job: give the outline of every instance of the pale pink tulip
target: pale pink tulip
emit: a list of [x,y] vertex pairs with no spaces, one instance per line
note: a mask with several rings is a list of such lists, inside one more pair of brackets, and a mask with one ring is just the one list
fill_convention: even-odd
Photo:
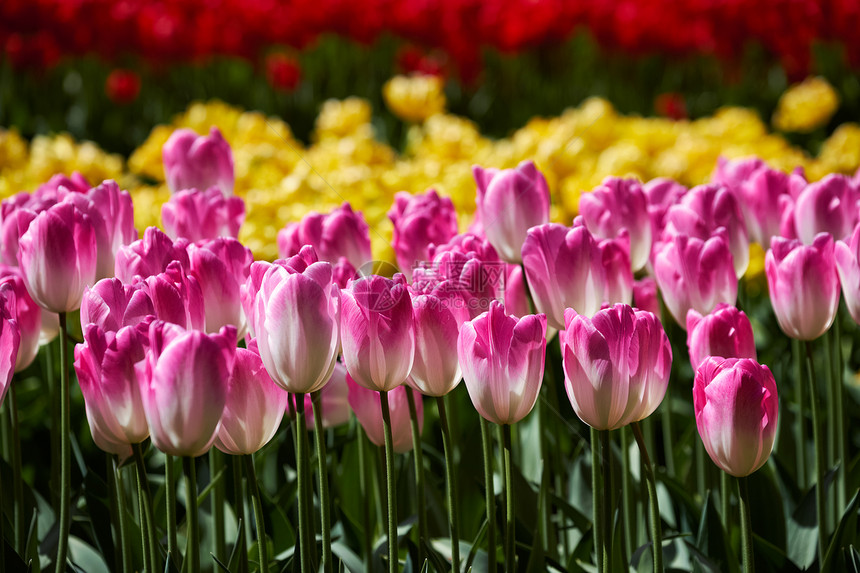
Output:
[[648,201],[639,180],[631,179],[624,179],[616,177],[607,177],[601,184],[591,192],[582,194],[579,203],[579,211],[583,218],[586,226],[595,236],[604,239],[616,238],[624,228],[630,236],[630,258],[633,272],[639,270],[647,263],[651,249],[652,237],[652,225],[648,209]]
[[845,239],[849,236],[860,219],[860,191],[853,184],[849,177],[839,174],[831,174],[819,181],[808,185],[797,198],[794,210],[794,220],[798,237],[804,244],[811,245],[818,234],[823,232],[831,234],[835,240]]
[[236,196],[224,196],[219,189],[212,187],[205,191],[194,189],[188,189],[177,192],[162,207],[162,223],[166,234],[174,240],[184,238],[191,242],[204,241],[221,237],[238,237],[239,230],[245,218],[245,205],[243,200]]
[[149,227],[144,232],[143,238],[121,247],[116,254],[115,273],[116,277],[125,283],[132,283],[136,277],[146,278],[164,272],[171,261],[179,261],[185,269],[189,268],[190,263],[186,249],[189,243],[187,239],[179,239],[175,242],[157,227]]
[[292,222],[279,231],[277,238],[279,253],[283,259],[298,254],[303,246],[312,245],[320,260],[336,264],[344,256],[356,270],[372,260],[369,228],[361,211],[353,211],[350,203],[346,202],[326,215],[311,211],[298,223]]
[[86,331],[88,325],[96,323],[103,331],[116,332],[126,326],[134,326],[140,323],[149,315],[155,315],[155,311],[152,301],[147,293],[146,284],[141,281],[131,284],[126,284],[116,278],[99,280],[94,286],[85,290],[82,300],[80,316],[82,332]]
[[200,136],[191,129],[179,129],[173,132],[162,148],[162,155],[166,181],[172,193],[193,188],[207,189],[215,186],[225,195],[232,195],[234,186],[234,168],[232,152],[229,145],[224,139],[218,128],[213,126],[208,136]]
[[835,245],[835,260],[842,290],[848,310],[855,322],[860,323],[860,261],[860,227],[859,223],[848,242],[838,240]]
[[430,189],[426,193],[413,195],[406,192],[399,192],[395,195],[394,204],[387,214],[394,227],[392,244],[400,270],[409,281],[412,277],[412,268],[418,263],[429,260],[429,245],[441,245],[447,242],[457,234],[458,229],[456,213],[450,198],[440,197],[434,189]]
[[247,322],[240,298],[240,288],[248,278],[253,257],[251,251],[234,238],[217,238],[204,243],[189,246],[190,272],[197,280],[202,291],[205,317],[205,332],[217,332],[223,326],[230,324],[236,326],[240,337],[244,336],[247,329]]

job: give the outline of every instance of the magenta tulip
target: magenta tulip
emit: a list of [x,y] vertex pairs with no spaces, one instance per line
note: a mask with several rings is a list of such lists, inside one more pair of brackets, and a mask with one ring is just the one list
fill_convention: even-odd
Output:
[[411,280],[413,266],[420,262],[429,260],[429,245],[442,245],[458,234],[458,229],[456,213],[450,198],[440,197],[434,189],[430,189],[426,193],[413,195],[406,192],[398,192],[394,197],[395,202],[388,214],[394,226],[392,244],[400,270],[408,280]]
[[855,322],[860,323],[860,261],[860,227],[859,223],[848,242],[838,240],[835,245],[835,255],[836,266],[847,308]]
[[633,274],[631,268],[629,239],[626,230],[622,230],[621,235],[615,239],[605,239],[598,242],[605,279],[605,288],[601,303],[607,303],[611,304],[618,303],[630,304],[632,300],[633,288]]
[[[377,446],[383,446],[384,441],[382,411],[380,393],[366,388],[359,384],[348,374],[346,378],[348,389],[348,401],[359,422],[372,443]],[[404,386],[400,386],[388,391],[388,397],[394,453],[404,453],[410,451],[413,446],[410,415],[407,392],[412,390]],[[420,395],[415,398],[416,411],[418,419],[419,432],[423,431],[424,409]]]
[[779,324],[784,333],[793,338],[801,340],[814,340],[826,332],[834,321],[838,307],[840,292],[840,285],[836,267],[833,237],[827,233],[819,233],[811,245],[803,245],[800,241],[774,238],[765,258],[765,266],[771,302]]
[[173,239],[184,238],[191,242],[205,241],[221,237],[238,237],[239,231],[245,217],[245,205],[243,200],[236,196],[224,196],[219,189],[212,187],[205,191],[190,189],[180,191],[171,197],[169,201],[162,206],[162,222],[166,234]]
[[757,242],[766,249],[770,247],[771,237],[785,234],[787,224],[794,230],[794,198],[807,184],[806,180],[798,174],[786,174],[780,171],[766,167],[762,167],[754,172],[745,180],[730,188],[738,196],[740,206],[743,212],[750,240]]
[[712,313],[704,316],[692,309],[688,311],[686,323],[687,333],[687,344],[693,371],[708,357],[713,356],[728,358],[750,358],[756,360],[757,356],[752,326],[746,314],[735,307],[725,303],[719,303]]
[[167,265],[167,269],[162,273],[143,279],[137,279],[137,283],[144,283],[140,288],[147,294],[152,303],[155,316],[159,319],[188,329],[203,330],[205,322],[204,300],[202,290],[196,278],[187,274],[182,266],[177,260]]
[[675,235],[658,247],[655,252],[653,264],[657,283],[663,296],[664,302],[679,325],[685,328],[687,311],[692,308],[701,314],[708,314],[722,301],[733,305],[736,301],[738,281],[727,239],[725,230],[720,228],[711,239],[704,240],[684,235]]
[[711,177],[711,182],[726,186],[730,188],[735,188],[747,181],[757,172],[762,169],[767,168],[767,164],[761,159],[757,157],[753,157],[736,160],[730,160],[720,155],[718,159],[717,165]]
[[578,313],[590,315],[599,309],[605,295],[606,283],[602,252],[598,243],[584,225],[576,224],[572,229],[559,224],[551,223],[530,229],[523,247],[523,262],[529,286],[537,311],[546,314],[548,323],[558,330],[564,329],[564,313],[566,308],[574,308]]
[[622,229],[626,229],[630,238],[630,257],[633,271],[639,270],[647,264],[652,242],[652,225],[648,209],[648,201],[641,185],[637,180],[608,177],[592,192],[582,194],[579,203],[579,210],[588,229],[597,237],[604,239],[611,239],[618,236]]
[[749,242],[744,221],[736,198],[728,188],[713,184],[696,186],[683,196],[680,201],[669,209],[666,215],[666,225],[664,236],[683,234],[703,240],[709,239],[721,227],[725,229],[736,274],[739,279],[745,273],[749,263]]
[[458,340],[458,352],[460,364],[469,395],[475,408],[482,417],[497,424],[513,424],[523,419],[533,409],[543,380],[546,343],[546,315],[527,315],[521,318],[508,315],[500,302],[493,301],[489,311],[466,323],[461,327]]
[[192,129],[179,129],[173,132],[162,148],[162,155],[166,181],[172,193],[193,188],[207,189],[215,186],[225,195],[232,195],[234,186],[234,168],[232,152],[229,145],[224,139],[218,128],[213,126],[210,130],[209,136],[198,136]]
[[131,284],[125,284],[117,278],[99,280],[94,286],[85,290],[82,300],[80,316],[82,331],[85,332],[89,324],[97,324],[103,331],[116,332],[126,326],[135,326],[144,320],[147,316],[156,314],[152,301],[147,293],[146,284],[141,281]]
[[219,331],[221,327],[230,324],[236,326],[240,337],[244,336],[247,329],[247,322],[240,298],[240,288],[245,282],[249,274],[253,256],[250,250],[242,245],[238,240],[231,238],[218,238],[196,245],[189,245],[190,274],[196,278],[202,291],[205,316],[205,331],[211,333]]
[[661,236],[665,226],[665,216],[670,207],[678,202],[687,191],[686,187],[669,178],[658,178],[645,183],[642,187],[646,197],[648,213],[652,224],[652,241]]
[[280,426],[287,404],[288,394],[271,379],[264,366],[253,341],[248,349],[238,348],[230,379],[226,402],[213,446],[226,453],[233,455],[246,455],[255,453],[270,441]]
[[33,300],[46,310],[57,313],[71,312],[79,308],[85,286],[95,283],[97,259],[96,237],[91,219],[70,203],[58,203],[35,218],[19,241],[18,263],[22,270],[27,288]]
[[263,263],[255,263],[245,289],[251,294],[255,289],[253,282],[259,279],[259,288],[254,296],[252,320],[262,361],[273,380],[285,390],[292,393],[310,393],[321,389],[331,376],[338,354],[341,325],[341,291],[332,281],[332,267],[328,262],[316,262],[312,249],[307,249],[305,257],[296,256],[289,260],[268,265],[263,275],[259,276]]
[[506,269],[507,276],[504,281],[504,305],[507,312],[514,316],[521,317],[532,312],[530,305],[525,276],[522,265],[507,264]]
[[235,358],[237,333],[234,326],[226,326],[217,334],[206,334],[199,331],[187,331],[179,326],[158,320],[149,325],[149,345],[145,358],[135,366],[146,418],[150,429],[153,445],[168,455],[197,457],[209,450],[215,438],[217,428],[226,404],[230,376]]
[[57,318],[56,314],[46,312],[34,302],[27,290],[22,274],[18,268],[0,265],[0,300],[16,323],[19,330],[19,344],[16,357],[15,372],[22,371],[32,363],[38,353],[41,335],[43,313]]
[[277,240],[280,257],[287,258],[297,254],[305,244],[313,246],[320,260],[335,264],[344,256],[356,270],[372,260],[369,228],[361,212],[354,211],[349,203],[345,203],[327,214],[312,212],[308,214],[298,223],[291,223],[279,231]]
[[[349,389],[347,382],[347,374],[346,367],[341,361],[337,361],[331,377],[320,392],[320,407],[322,411],[322,427],[328,429],[346,424],[350,420],[352,409],[348,401]],[[305,394],[305,419],[307,429],[314,429],[314,412],[311,395]],[[295,406],[296,396],[292,394],[290,398]]]
[[777,429],[778,413],[778,401],[777,388],[772,374],[768,368],[749,358],[731,358],[709,357],[698,367],[693,386],[694,409],[698,431],[707,452],[716,465],[726,472],[737,477],[747,476],[765,464],[771,452]]
[[1,406],[6,394],[11,384],[15,369],[20,342],[20,330],[17,323],[9,309],[6,308],[6,300],[0,298],[0,404]]
[[667,390],[672,360],[671,346],[660,322],[654,314],[622,304],[617,304],[599,311],[591,318],[579,315],[572,309],[565,311],[565,330],[560,334],[566,390],[573,409],[581,420],[597,430],[613,430],[641,420],[651,415],[661,403]]
[[155,227],[149,227],[144,232],[143,238],[120,248],[116,255],[115,272],[116,277],[125,283],[132,283],[136,277],[146,278],[164,272],[171,261],[179,261],[185,269],[189,268],[190,263],[186,249],[189,243],[187,239],[179,239],[175,242],[163,232]]
[[405,382],[413,367],[416,342],[412,302],[404,276],[398,273],[391,279],[373,275],[353,281],[342,293],[342,331],[343,359],[349,373],[355,382],[366,388],[380,392],[392,390]]
[[131,445],[140,443],[148,437],[149,431],[140,391],[135,371],[135,363],[144,359],[144,333],[137,327],[123,327],[117,332],[105,332],[98,325],[90,324],[84,330],[84,343],[76,345],[74,367],[85,402],[87,418],[94,441],[99,448],[124,458],[131,454]]
[[650,277],[644,277],[644,278],[634,281],[632,290],[633,292],[633,306],[638,309],[650,312],[659,317],[661,312],[656,281]]
[[804,244],[811,245],[818,234],[823,232],[831,234],[835,240],[845,239],[849,236],[860,219],[860,193],[849,177],[839,174],[832,174],[819,181],[808,185],[797,198],[794,210],[794,220],[798,237]]
[[548,223],[549,219],[550,195],[548,185],[545,178],[532,161],[523,161],[514,169],[497,170],[493,168],[485,169],[479,166],[473,166],[473,173],[477,186],[476,204],[484,233],[504,262],[519,264],[522,260],[522,247],[528,231],[531,227]]

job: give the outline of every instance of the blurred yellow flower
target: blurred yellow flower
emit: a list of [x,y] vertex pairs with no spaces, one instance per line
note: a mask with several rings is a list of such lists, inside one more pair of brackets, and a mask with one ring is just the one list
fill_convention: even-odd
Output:
[[832,86],[822,77],[809,77],[802,82],[791,87],[781,96],[773,116],[773,124],[779,131],[804,133],[813,131],[818,128],[827,124],[839,106],[839,96]]
[[383,87],[383,96],[387,107],[399,118],[410,123],[421,123],[436,114],[444,112],[446,101],[444,93],[444,81],[441,77],[433,75],[415,75],[407,76],[399,75],[389,80]]

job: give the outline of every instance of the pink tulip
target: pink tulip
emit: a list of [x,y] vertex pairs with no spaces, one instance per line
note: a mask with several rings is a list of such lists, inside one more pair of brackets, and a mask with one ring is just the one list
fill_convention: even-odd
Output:
[[485,169],[477,165],[473,167],[473,174],[477,184],[476,203],[484,234],[505,262],[519,264],[522,260],[522,246],[528,230],[534,226],[549,223],[550,195],[546,179],[532,161],[523,161],[514,169],[497,170],[493,168]]
[[686,314],[691,308],[702,314],[708,314],[722,301],[733,305],[736,300],[738,283],[732,257],[724,229],[719,229],[712,238],[704,240],[684,235],[675,235],[656,249],[653,263],[656,280],[666,305],[675,319],[683,328],[686,324]]
[[772,374],[768,368],[749,358],[733,358],[709,357],[698,367],[694,381],[693,392],[694,409],[698,431],[707,452],[716,465],[733,476],[742,477],[751,474],[765,464],[771,452],[777,429],[778,413],[778,401],[777,388]]
[[64,201],[72,203],[82,212],[89,216],[95,231],[97,250],[97,261],[96,278],[100,279],[114,276],[116,254],[121,246],[130,244],[138,239],[138,233],[134,226],[133,204],[129,193],[120,189],[116,182],[109,180],[85,193],[71,193],[65,196]]
[[6,308],[5,300],[0,299],[0,404],[1,406],[6,394],[11,384],[15,369],[20,342],[20,330],[16,321],[13,317],[9,309]]
[[240,299],[240,288],[245,282],[249,274],[253,256],[250,250],[242,245],[238,240],[231,238],[219,238],[197,245],[189,245],[190,272],[197,280],[202,290],[205,315],[205,331],[210,333],[217,332],[223,326],[231,324],[237,327],[240,337],[244,335],[247,328],[247,323]]
[[678,202],[683,196],[687,192],[687,188],[672,179],[666,178],[658,178],[645,183],[642,187],[646,197],[648,214],[652,224],[652,240],[661,236],[665,225],[665,216],[670,207]]
[[197,457],[208,451],[214,441],[218,425],[225,407],[229,385],[229,378],[235,361],[237,332],[234,326],[224,326],[218,334],[206,334],[199,331],[187,331],[179,326],[158,320],[150,325],[148,333],[149,345],[145,359],[135,366],[145,413],[153,443],[158,449],[169,455]]
[[136,277],[145,278],[159,274],[165,271],[169,263],[173,261],[179,261],[185,269],[189,268],[190,263],[186,249],[188,244],[188,239],[179,239],[175,242],[163,232],[155,227],[149,227],[144,232],[143,238],[121,247],[116,255],[115,272],[116,277],[125,283],[132,283]]
[[213,126],[210,130],[209,136],[198,136],[192,129],[179,129],[174,131],[162,149],[162,155],[166,181],[172,193],[193,188],[207,189],[216,186],[225,196],[232,195],[234,187],[234,168],[232,152],[229,145],[224,139],[218,128]]
[[443,396],[453,390],[460,383],[461,375],[457,352],[457,339],[460,326],[470,318],[465,301],[453,281],[444,281],[434,285],[427,285],[421,290],[414,288],[410,289],[412,302],[415,334],[415,357],[411,373],[407,383],[421,393],[430,396]]
[[86,193],[90,190],[91,186],[87,179],[80,173],[75,170],[70,177],[63,174],[56,174],[47,182],[39,186],[33,194],[35,198],[43,198],[47,196],[55,196],[57,201],[62,200],[63,193]]
[[800,241],[775,238],[766,254],[765,265],[771,303],[780,326],[784,333],[793,338],[801,340],[814,340],[826,332],[834,321],[838,309],[840,284],[836,268],[833,237],[827,233],[819,233],[811,245],[802,245]]
[[591,318],[579,315],[572,309],[565,311],[565,330],[560,335],[567,394],[575,412],[582,421],[599,431],[617,429],[650,416],[660,404],[667,390],[672,360],[671,346],[659,320],[650,312],[635,310],[628,305],[617,304],[599,311]]
[[376,391],[390,391],[404,383],[412,370],[416,343],[412,301],[403,276],[398,273],[391,279],[373,275],[353,281],[342,293],[342,341],[344,362],[351,377],[361,386]]
[[431,244],[440,245],[446,243],[458,233],[456,212],[450,198],[441,198],[433,188],[424,193],[413,195],[406,192],[398,192],[395,196],[395,202],[388,214],[394,226],[392,245],[397,259],[397,263],[407,280],[411,280],[413,266],[417,263],[429,260],[429,248]]
[[[322,425],[324,429],[333,428],[349,422],[352,410],[348,400],[349,390],[347,383],[347,369],[341,361],[337,361],[331,377],[320,392],[320,407],[322,411]],[[311,395],[305,393],[305,421],[308,429],[314,429],[314,414]],[[296,395],[291,393],[290,399],[295,407]]]
[[652,277],[645,277],[641,279],[633,282],[633,306],[638,309],[650,312],[659,317],[661,312],[657,289],[657,284]]
[[504,282],[504,305],[507,312],[514,316],[521,317],[532,312],[526,287],[527,287],[522,265],[507,264],[506,269],[507,275]]
[[147,294],[152,303],[155,316],[159,319],[188,329],[203,330],[205,322],[204,300],[202,290],[196,278],[187,274],[182,266],[177,260],[167,265],[167,269],[162,273],[143,279],[137,279],[137,283],[144,283],[139,288]]
[[117,278],[99,280],[93,287],[85,289],[82,301],[80,315],[82,331],[86,331],[88,325],[96,324],[105,332],[116,332],[126,326],[134,326],[140,323],[149,315],[155,315],[155,310],[146,290],[145,282],[139,282],[132,284],[125,284]]
[[546,343],[546,315],[525,315],[522,319],[507,315],[502,304],[494,300],[489,311],[466,323],[461,327],[458,340],[458,355],[466,386],[474,407],[482,417],[497,424],[514,424],[523,418],[533,409],[543,380]]
[[840,174],[832,174],[819,181],[808,185],[797,198],[794,210],[794,220],[798,237],[804,244],[811,245],[818,234],[823,232],[831,234],[835,240],[845,239],[849,236],[860,219],[860,192],[854,186],[850,178]]
[[603,297],[601,302],[610,304],[619,303],[630,304],[632,300],[633,288],[633,274],[631,268],[629,239],[626,230],[622,230],[621,235],[615,239],[605,239],[598,242],[598,247],[600,251],[605,280]]
[[345,202],[341,207],[335,209],[328,214],[312,212],[307,215],[298,223],[291,223],[279,231],[277,240],[280,257],[285,258],[297,255],[304,245],[313,246],[320,260],[335,264],[344,256],[356,270],[372,260],[369,228],[362,213],[354,211],[349,203]]
[[553,327],[560,330],[564,328],[564,312],[566,308],[573,308],[582,314],[591,315],[599,309],[605,295],[606,283],[602,252],[598,243],[584,225],[576,224],[572,229],[559,224],[551,223],[530,229],[523,247],[523,262],[529,287],[537,310],[546,314],[548,323]]
[[647,262],[651,250],[652,236],[652,225],[648,209],[648,201],[641,185],[637,180],[607,177],[602,184],[589,193],[582,194],[579,203],[579,210],[588,229],[597,237],[604,239],[611,239],[618,236],[622,229],[626,229],[630,238],[630,257],[633,271],[637,271],[644,267]]
[[288,394],[270,378],[253,342],[248,349],[238,348],[230,379],[226,402],[214,443],[215,447],[229,455],[246,455],[255,453],[270,441],[280,426],[287,404]]
[[784,229],[788,224],[794,230],[794,196],[807,185],[806,179],[797,174],[789,175],[777,170],[766,167],[762,167],[754,172],[745,180],[730,188],[737,196],[743,213],[750,240],[757,242],[766,249],[770,246],[771,237],[784,234]]
[[[351,376],[347,375],[346,379],[348,387],[348,402],[371,442],[377,446],[384,446],[383,424],[380,393],[366,388],[354,381]],[[405,386],[399,386],[388,392],[388,397],[394,453],[404,453],[410,451],[413,445],[407,392],[413,391]],[[416,393],[414,397],[418,420],[419,431],[423,431],[424,411],[421,395]]]
[[735,188],[747,181],[759,170],[767,168],[767,164],[761,159],[757,157],[753,157],[742,159],[730,160],[720,156],[716,167],[711,177],[711,182],[733,188]]
[[857,224],[849,242],[841,241],[836,241],[834,256],[842,290],[848,310],[855,322],[860,323],[860,261],[860,224]]
[[748,358],[757,359],[757,356],[752,326],[746,314],[735,307],[725,303],[719,303],[712,313],[704,316],[692,309],[688,311],[686,323],[687,331],[687,342],[691,363],[694,371],[707,357],[714,356],[729,358]]
[[18,263],[22,270],[27,288],[33,300],[48,311],[62,313],[77,310],[80,306],[84,288],[95,283],[97,259],[96,235],[90,218],[70,203],[59,203],[35,217],[19,241]]
[[239,231],[245,217],[245,205],[243,200],[236,196],[224,196],[219,189],[212,187],[205,191],[190,189],[180,191],[172,196],[169,201],[162,206],[162,222],[166,234],[173,239],[184,238],[191,242],[205,241],[221,237],[238,237]]
[[105,332],[97,324],[90,324],[84,330],[84,343],[76,345],[74,367],[85,402],[87,417],[94,441],[98,447],[105,451],[125,458],[131,454],[130,445],[140,443],[148,437],[149,431],[134,365],[144,359],[144,333],[137,327],[123,327],[117,332]]
[[33,301],[26,288],[23,276],[18,268],[0,265],[0,302],[8,311],[10,317],[16,321],[19,332],[19,343],[15,366],[15,372],[20,372],[29,366],[35,358],[39,349],[41,334],[43,313],[48,314],[56,318],[56,314],[46,312]]
[[[306,258],[298,256],[288,261],[280,261],[267,267],[263,275],[259,277],[260,263],[255,263],[257,270],[252,269],[248,282],[259,280],[259,288],[254,295],[252,320],[262,361],[273,380],[285,390],[292,393],[310,393],[321,389],[331,376],[338,354],[341,325],[341,291],[332,281],[332,267],[328,262],[316,262],[312,250],[307,250]],[[255,286],[246,284],[246,291],[253,292]]]

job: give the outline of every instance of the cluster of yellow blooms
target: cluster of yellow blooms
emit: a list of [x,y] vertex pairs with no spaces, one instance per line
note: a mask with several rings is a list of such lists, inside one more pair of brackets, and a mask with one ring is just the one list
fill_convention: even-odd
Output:
[[[261,259],[277,258],[276,231],[312,210],[324,212],[346,201],[363,211],[371,231],[375,257],[393,260],[390,250],[391,225],[386,215],[397,191],[421,192],[431,187],[454,200],[464,230],[474,209],[475,186],[470,168],[475,164],[501,168],[512,167],[524,159],[533,159],[546,176],[553,196],[553,219],[569,223],[577,212],[579,196],[610,175],[641,178],[671,177],[688,186],[707,181],[720,155],[730,158],[758,155],[776,168],[788,170],[801,165],[812,181],[832,172],[853,173],[860,164],[860,124],[845,124],[835,130],[814,159],[769,130],[755,112],[744,108],[723,108],[710,117],[689,121],[619,115],[607,100],[592,98],[554,118],[535,118],[507,138],[495,141],[483,136],[474,122],[444,112],[445,102],[441,82],[419,78],[397,78],[383,90],[389,108],[410,124],[403,154],[375,139],[369,103],[356,98],[323,103],[309,147],[294,138],[288,125],[280,119],[243,111],[220,102],[196,103],[169,125],[158,126],[125,163],[117,156],[105,154],[92,143],[75,143],[67,136],[37,137],[28,145],[13,131],[0,131],[0,197],[34,188],[57,172],[79,171],[92,182],[114,177],[133,195],[137,228],[158,224],[161,206],[169,197],[162,166],[161,147],[174,129],[185,126],[205,134],[215,124],[233,148],[236,180],[235,193],[245,199],[247,216],[239,238]],[[785,104],[795,124],[812,125],[818,112],[804,108],[802,96],[800,104]]]

